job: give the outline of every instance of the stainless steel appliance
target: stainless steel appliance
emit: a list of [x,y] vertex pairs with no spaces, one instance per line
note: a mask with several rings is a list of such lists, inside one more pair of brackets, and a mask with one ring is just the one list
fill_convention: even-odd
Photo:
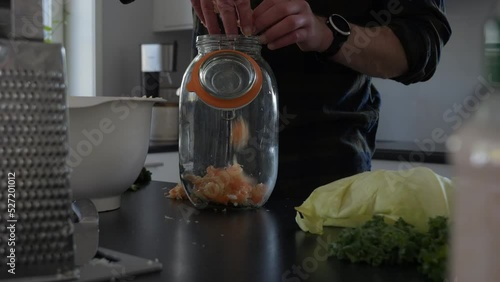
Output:
[[152,141],[176,141],[178,138],[178,117],[179,99],[177,93],[179,84],[172,81],[170,74],[176,71],[176,66],[177,44],[174,42],[165,44],[145,44],[141,45],[141,82],[143,91],[143,95],[150,97],[159,97],[163,98],[167,101],[163,103],[157,103],[153,108],[152,115],[151,134],[150,136]]
[[143,94],[147,96],[167,98],[171,94],[169,89],[176,89],[180,85],[175,85],[172,80],[169,74],[176,71],[176,42],[171,43],[161,44],[141,44],[141,85],[143,90]]

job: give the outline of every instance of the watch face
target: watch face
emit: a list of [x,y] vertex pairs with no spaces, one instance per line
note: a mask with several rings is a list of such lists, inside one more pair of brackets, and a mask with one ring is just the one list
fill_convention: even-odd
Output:
[[348,22],[342,17],[339,15],[335,14],[330,17],[330,20],[333,26],[337,31],[346,36],[350,34],[350,26]]

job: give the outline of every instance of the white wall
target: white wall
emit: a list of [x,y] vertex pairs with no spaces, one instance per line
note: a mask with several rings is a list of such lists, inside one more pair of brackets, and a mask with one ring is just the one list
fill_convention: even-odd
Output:
[[102,67],[103,89],[102,93],[98,93],[99,96],[137,96],[133,89],[140,85],[140,44],[149,43],[164,43],[177,41],[178,52],[177,65],[177,72],[172,74],[172,80],[180,86],[182,76],[184,72],[191,60],[191,41],[192,31],[188,30],[171,32],[155,33],[152,31],[153,25],[153,1],[149,0],[139,0],[127,5],[123,5],[117,0],[97,0],[102,6]]
[[467,115],[461,113],[454,105],[465,103],[467,97],[473,95],[477,87],[481,87],[478,77],[482,74],[481,66],[482,30],[484,22],[489,15],[495,2],[494,0],[447,0],[447,12],[453,33],[451,39],[443,50],[441,61],[435,76],[428,82],[407,86],[392,81],[376,80],[374,81],[382,96],[382,104],[378,140],[390,140],[415,142],[415,139],[421,140],[431,138],[433,130],[441,128],[448,134],[459,128],[460,121],[466,120]]
[[68,94],[74,96],[95,96],[97,86],[96,73],[96,39],[95,12],[96,10],[95,1],[74,1],[69,0],[64,3],[71,19],[68,24],[64,29],[64,36],[67,58]]

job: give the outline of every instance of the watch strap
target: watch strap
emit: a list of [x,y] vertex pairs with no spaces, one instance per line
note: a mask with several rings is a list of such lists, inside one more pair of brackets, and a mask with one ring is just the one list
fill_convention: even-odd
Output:
[[329,57],[333,56],[339,52],[343,45],[347,40],[350,33],[350,29],[347,33],[347,35],[342,33],[335,27],[335,23],[331,22],[332,18],[335,16],[342,18],[347,24],[347,21],[338,15],[333,15],[327,18],[326,24],[331,31],[332,31],[333,37],[332,43],[330,45],[326,50],[318,54],[322,57]]

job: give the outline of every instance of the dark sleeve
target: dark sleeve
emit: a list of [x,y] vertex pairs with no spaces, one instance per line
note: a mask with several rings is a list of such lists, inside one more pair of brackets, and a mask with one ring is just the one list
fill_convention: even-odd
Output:
[[[409,70],[404,74],[393,79],[406,85],[422,81],[429,80],[435,72],[441,55],[441,51],[443,47],[448,41],[451,35],[451,28],[445,16],[444,0],[386,0],[386,5],[393,14],[391,19],[387,25],[399,39],[405,51],[408,63]],[[400,3],[400,6],[391,6],[391,3]]]

